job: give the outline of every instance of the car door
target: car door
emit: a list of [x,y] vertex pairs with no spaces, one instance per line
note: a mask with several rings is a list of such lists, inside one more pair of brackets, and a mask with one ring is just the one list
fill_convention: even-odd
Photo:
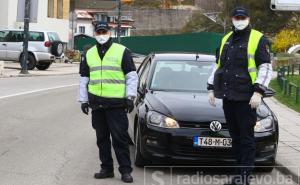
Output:
[[7,48],[6,37],[8,33],[8,31],[2,30],[0,32],[0,60],[6,60],[6,52]]
[[20,54],[22,53],[23,47],[23,32],[21,31],[10,31],[7,36],[7,40],[6,38],[7,44],[7,51],[6,56],[7,54],[7,60],[18,61],[19,61]]

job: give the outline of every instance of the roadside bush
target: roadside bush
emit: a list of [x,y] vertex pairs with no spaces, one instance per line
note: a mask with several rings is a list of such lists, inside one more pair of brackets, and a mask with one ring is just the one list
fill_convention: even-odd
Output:
[[300,29],[283,29],[277,34],[276,35],[273,41],[274,42],[272,46],[273,51],[277,53],[280,52],[286,52],[289,48],[293,46],[293,45],[300,44]]

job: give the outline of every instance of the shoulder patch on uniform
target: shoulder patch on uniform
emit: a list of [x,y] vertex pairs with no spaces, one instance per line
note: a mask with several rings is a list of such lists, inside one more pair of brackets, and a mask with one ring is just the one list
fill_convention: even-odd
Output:
[[268,44],[266,44],[265,47],[268,53],[270,53],[270,48]]

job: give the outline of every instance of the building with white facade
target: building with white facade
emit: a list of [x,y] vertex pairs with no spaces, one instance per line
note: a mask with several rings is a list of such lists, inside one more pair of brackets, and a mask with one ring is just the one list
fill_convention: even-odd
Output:
[[[76,24],[75,35],[82,34],[89,35],[87,36],[92,36],[94,35],[94,31],[93,22],[96,21],[107,21],[110,27],[111,27],[112,37],[117,37],[117,31],[118,23],[117,25],[118,19],[117,12],[115,11],[109,11],[89,10],[76,10]],[[133,28],[132,24],[134,23],[131,16],[129,15],[124,15],[122,16],[121,17],[121,37],[127,37],[131,35],[131,29]],[[127,12],[123,12],[121,13],[125,13]]]
[[[60,37],[63,42],[67,42],[70,40],[69,35],[69,18],[70,4],[70,0],[38,0],[38,12],[37,23],[30,23],[30,30],[41,30],[54,31],[58,33]],[[11,29],[16,29],[23,28],[23,22],[16,22],[17,14],[17,8],[18,0],[1,0],[0,13],[0,28],[2,29],[6,28]]]

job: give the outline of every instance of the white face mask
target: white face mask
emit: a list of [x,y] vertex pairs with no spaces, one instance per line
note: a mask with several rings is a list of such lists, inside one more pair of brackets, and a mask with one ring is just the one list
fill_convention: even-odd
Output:
[[110,35],[108,34],[106,35],[99,35],[95,36],[96,39],[98,43],[102,45],[106,43],[110,38]]
[[249,19],[241,20],[234,20],[233,18],[232,22],[234,26],[237,30],[244,30],[249,24]]

